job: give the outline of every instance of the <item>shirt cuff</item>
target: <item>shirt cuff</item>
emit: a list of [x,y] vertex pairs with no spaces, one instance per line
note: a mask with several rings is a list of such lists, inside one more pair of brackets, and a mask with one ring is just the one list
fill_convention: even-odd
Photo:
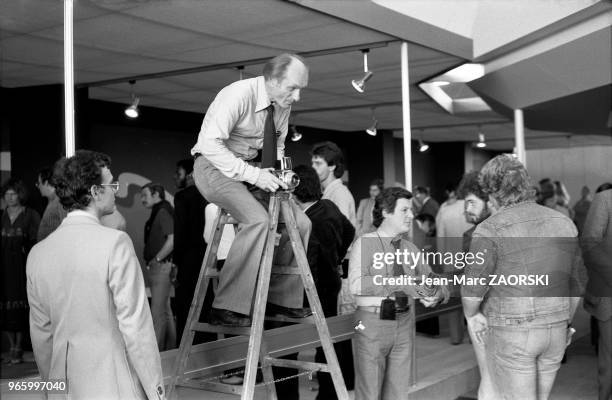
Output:
[[259,178],[260,173],[262,169],[247,164],[243,175],[243,180],[249,183],[254,185]]

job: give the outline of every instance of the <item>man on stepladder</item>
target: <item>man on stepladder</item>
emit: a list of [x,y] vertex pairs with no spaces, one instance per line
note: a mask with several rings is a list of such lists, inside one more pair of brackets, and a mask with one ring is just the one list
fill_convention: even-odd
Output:
[[[270,192],[288,187],[271,172],[277,160],[284,155],[284,143],[288,130],[288,122],[292,103],[299,100],[301,90],[308,84],[308,68],[302,58],[293,54],[282,54],[265,63],[262,76],[238,81],[227,86],[220,91],[206,112],[196,145],[190,150],[195,159],[194,172],[195,184],[206,199],[228,211],[239,223],[239,229],[220,274],[218,285],[209,323],[232,326],[249,326],[253,296],[269,223],[267,207]],[[296,275],[272,276],[270,286],[267,310],[298,318],[307,315],[308,311],[303,309],[303,288],[300,277]],[[310,221],[296,205],[292,204],[299,231],[305,248],[310,232]]]

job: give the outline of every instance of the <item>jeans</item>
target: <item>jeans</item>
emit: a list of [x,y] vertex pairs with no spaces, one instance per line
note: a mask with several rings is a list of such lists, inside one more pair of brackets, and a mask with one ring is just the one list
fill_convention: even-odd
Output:
[[480,374],[480,381],[478,391],[478,400],[496,400],[500,398],[500,396],[497,392],[493,379],[491,370],[487,362],[487,350],[485,346],[478,344],[473,331],[468,327],[468,332],[471,340],[478,365]]
[[612,318],[608,318],[606,321],[598,320],[599,332],[598,365],[598,372],[599,400],[609,400],[612,395]]
[[151,293],[151,311],[154,329],[158,345],[159,351],[162,351],[176,347],[176,328],[172,311],[170,304],[170,291],[171,287],[170,276],[170,271],[173,264],[169,262],[163,263],[152,263],[148,271]]
[[356,326],[360,320],[365,329],[355,331],[353,340],[354,346],[355,378],[355,400],[400,400],[408,398],[410,372],[412,367],[412,334],[414,322],[410,311],[396,315],[396,320],[380,320],[378,314],[358,308],[355,314]]
[[567,320],[540,326],[520,327],[509,327],[491,326],[487,343],[487,362],[496,384],[498,391],[502,399],[533,400],[544,400],[548,398],[565,351],[567,338]]

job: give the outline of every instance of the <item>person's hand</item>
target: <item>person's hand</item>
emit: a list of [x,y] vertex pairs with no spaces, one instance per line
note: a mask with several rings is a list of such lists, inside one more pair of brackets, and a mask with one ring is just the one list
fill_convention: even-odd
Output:
[[437,287],[436,297],[437,297],[441,300],[441,304],[445,304],[449,302],[450,296],[450,292],[449,288],[445,285],[441,285]]
[[149,270],[155,266],[155,265],[159,264],[155,258],[151,260],[147,265],[147,270]]
[[487,318],[480,312],[469,318],[467,318],[468,328],[473,334],[475,338],[478,345],[484,346],[485,342],[486,335],[488,331],[488,325]]
[[439,297],[435,296],[424,296],[426,297],[422,297],[419,299],[422,304],[426,307],[431,307],[436,305],[440,299]]
[[286,184],[276,177],[271,171],[273,171],[273,168],[263,168],[260,172],[257,180],[254,185],[264,190],[270,192],[275,192],[280,187],[284,189],[288,188]]

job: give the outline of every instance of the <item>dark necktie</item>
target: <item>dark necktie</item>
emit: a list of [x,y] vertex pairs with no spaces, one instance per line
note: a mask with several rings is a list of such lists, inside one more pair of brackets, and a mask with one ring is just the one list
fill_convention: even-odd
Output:
[[266,108],[267,114],[264,127],[264,131],[262,155],[262,160],[261,167],[263,168],[274,167],[277,159],[276,132],[273,119],[274,113],[274,107],[272,103]]
[[[396,306],[397,310],[405,310],[408,305],[408,299],[406,293],[402,291],[395,291],[394,294]],[[393,267],[393,276],[400,276],[404,274],[404,270],[402,266],[396,261]],[[401,245],[401,237],[397,237],[391,240],[391,244],[393,245],[394,250],[400,249]]]

